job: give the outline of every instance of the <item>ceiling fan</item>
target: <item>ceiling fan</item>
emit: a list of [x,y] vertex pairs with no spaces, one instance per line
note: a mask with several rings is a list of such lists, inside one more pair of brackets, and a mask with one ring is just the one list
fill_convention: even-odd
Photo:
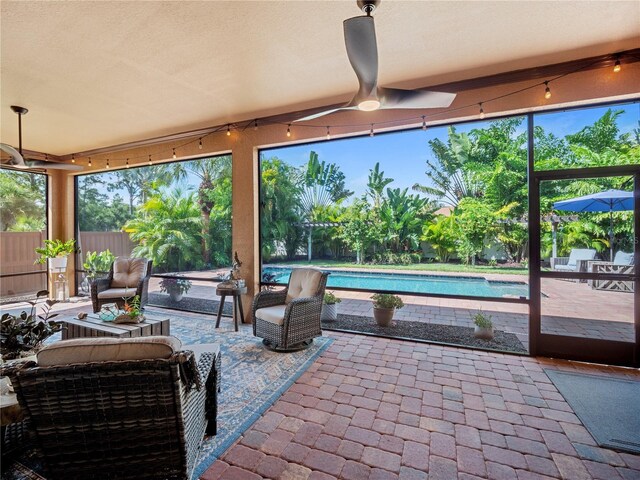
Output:
[[80,166],[71,164],[44,161],[40,160],[25,159],[22,152],[22,115],[28,114],[28,109],[18,106],[11,106],[11,108],[18,116],[19,147],[18,150],[8,144],[0,143],[0,150],[10,157],[2,159],[2,164],[20,169],[32,169],[36,168],[66,170],[78,171],[84,169]]
[[379,109],[410,109],[447,108],[453,101],[457,94],[422,90],[408,90],[382,87],[378,86],[378,56],[374,20],[371,15],[381,0],[358,0],[357,5],[366,15],[347,19],[343,23],[346,48],[348,57],[359,81],[359,90],[350,102],[340,107],[327,110],[295,120],[301,121],[314,119],[337,111],[358,109],[362,111],[373,111]]

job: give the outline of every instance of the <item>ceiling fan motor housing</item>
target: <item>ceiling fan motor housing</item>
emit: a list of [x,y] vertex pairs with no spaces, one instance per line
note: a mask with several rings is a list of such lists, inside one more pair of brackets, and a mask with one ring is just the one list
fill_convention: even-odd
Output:
[[357,0],[357,4],[358,6],[365,14],[370,15],[376,8],[379,4],[381,0]]

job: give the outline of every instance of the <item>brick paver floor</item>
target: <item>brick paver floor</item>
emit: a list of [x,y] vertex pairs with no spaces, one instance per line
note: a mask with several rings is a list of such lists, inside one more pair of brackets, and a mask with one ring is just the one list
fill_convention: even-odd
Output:
[[553,478],[619,480],[640,479],[640,456],[600,448],[544,373],[543,368],[573,369],[640,380],[640,371],[499,354],[338,333],[328,333],[335,341],[257,422],[206,471],[201,479],[334,479],[357,480],[392,479],[469,480],[473,479],[538,480]]

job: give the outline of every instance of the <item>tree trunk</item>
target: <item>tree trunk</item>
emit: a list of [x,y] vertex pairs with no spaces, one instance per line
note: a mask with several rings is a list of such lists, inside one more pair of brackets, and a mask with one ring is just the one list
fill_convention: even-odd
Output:
[[201,246],[203,262],[207,265],[209,265],[210,258],[210,254],[208,242],[210,219],[210,211],[204,209],[201,211],[202,215],[202,219],[203,223],[202,230]]

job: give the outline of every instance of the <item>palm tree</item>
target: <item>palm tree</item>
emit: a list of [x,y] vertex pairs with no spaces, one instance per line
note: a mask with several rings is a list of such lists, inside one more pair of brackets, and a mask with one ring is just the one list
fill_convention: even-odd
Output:
[[380,171],[380,166],[378,161],[372,170],[370,168],[367,184],[366,196],[371,198],[376,209],[380,207],[385,187],[395,180],[392,178],[385,178],[384,171]]
[[138,245],[133,249],[133,255],[152,259],[155,267],[165,271],[180,271],[186,269],[199,269],[203,267],[203,262],[200,254],[201,226],[200,212],[196,203],[194,193],[186,194],[180,188],[169,192],[163,191],[152,197],[138,209],[137,217],[127,222],[123,228]]

